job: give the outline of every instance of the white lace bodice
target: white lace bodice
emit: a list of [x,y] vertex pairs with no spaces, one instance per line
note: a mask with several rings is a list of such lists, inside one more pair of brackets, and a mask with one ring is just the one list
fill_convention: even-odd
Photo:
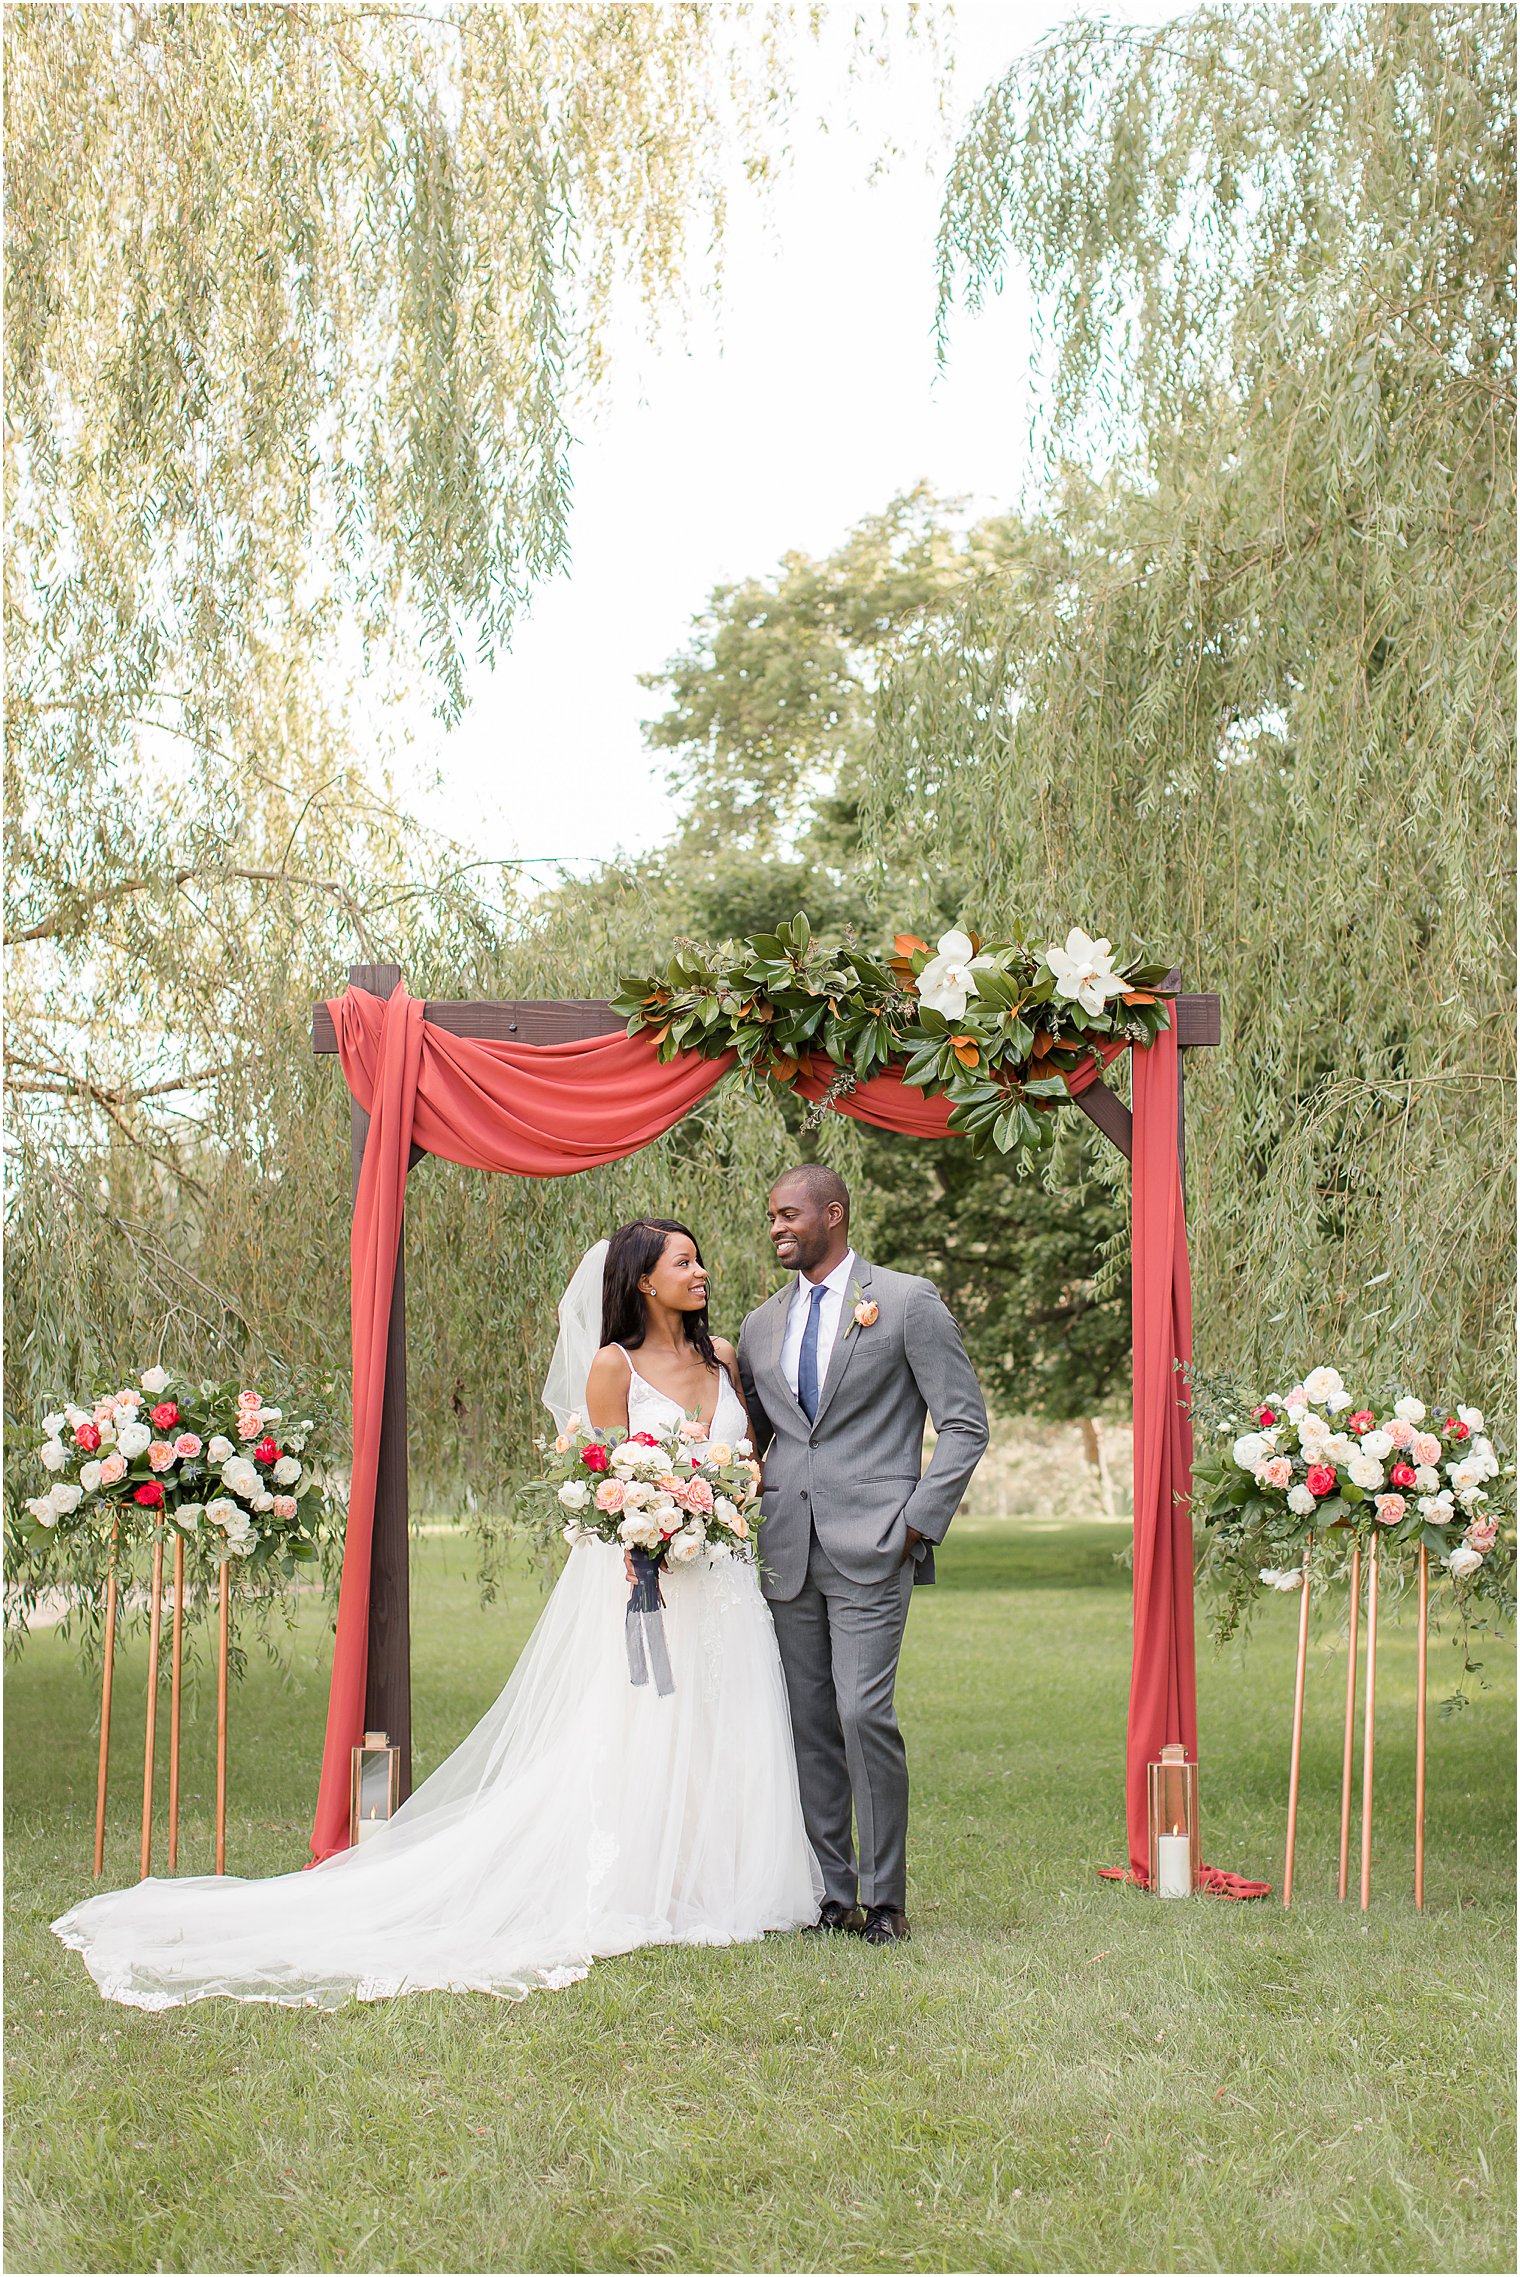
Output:
[[[674,1398],[663,1392],[641,1376],[631,1355],[623,1351],[629,1367],[628,1406],[630,1434],[641,1430],[668,1431],[682,1420],[686,1412]],[[726,1370],[721,1370],[719,1396],[708,1438],[690,1443],[692,1453],[704,1453],[713,1442],[732,1444],[736,1439],[747,1435],[748,1426],[743,1404],[734,1390]]]

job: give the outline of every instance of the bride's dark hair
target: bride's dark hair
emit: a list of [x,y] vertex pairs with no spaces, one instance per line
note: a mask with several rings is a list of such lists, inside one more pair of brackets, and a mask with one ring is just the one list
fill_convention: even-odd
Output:
[[[690,1242],[700,1264],[701,1250],[691,1229],[678,1221],[644,1217],[619,1228],[610,1238],[603,1279],[601,1338],[603,1346],[614,1343],[635,1349],[642,1344],[646,1331],[646,1309],[638,1282],[657,1265],[670,1235],[682,1235]],[[682,1315],[687,1340],[710,1369],[719,1366],[705,1307]]]

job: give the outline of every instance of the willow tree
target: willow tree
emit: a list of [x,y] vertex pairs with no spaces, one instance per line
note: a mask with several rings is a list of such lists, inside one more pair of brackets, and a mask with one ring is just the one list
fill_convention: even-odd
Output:
[[1055,578],[987,577],[968,598],[955,631],[904,662],[887,696],[868,790],[875,846],[931,889],[948,863],[981,924],[1078,922],[1176,952],[1190,981],[1223,991],[1227,1043],[1191,1086],[1188,1173],[1203,1359],[1267,1377],[1320,1356],[1510,1404],[1514,527],[1514,18],[1507,7],[1213,8],[1145,35],[1082,24],[1051,40],[986,96],[956,153],[940,236],[945,336],[1022,261],[1040,298],[1049,413],[1049,518],[1067,558]]
[[[326,1372],[346,1347],[342,1084],[309,1058],[309,1007],[356,960],[399,960],[413,986],[437,994],[598,993],[595,928],[537,950],[506,871],[416,829],[387,788],[395,696],[422,687],[446,714],[463,702],[466,661],[503,643],[528,590],[565,559],[569,436],[608,380],[608,340],[651,328],[714,283],[728,198],[782,160],[789,131],[789,71],[810,21],[784,7],[433,6],[426,8],[36,5],[5,17],[7,803],[10,1407],[20,1415],[159,1343],[181,1364]],[[631,1196],[633,1173],[607,1173],[549,1207],[537,1190],[438,1178],[419,1201],[417,1413],[434,1471],[499,1478],[499,1403],[523,1415],[557,1276]],[[728,1156],[688,1140],[645,1164],[638,1185],[664,1202],[722,1198]]]

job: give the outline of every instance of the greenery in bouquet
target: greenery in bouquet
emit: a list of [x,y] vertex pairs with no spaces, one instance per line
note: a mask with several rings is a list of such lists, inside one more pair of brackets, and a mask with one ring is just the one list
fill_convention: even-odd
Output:
[[742,1073],[789,1083],[812,1061],[818,1074],[832,1069],[826,1100],[888,1068],[897,1068],[906,1084],[949,1100],[951,1128],[967,1137],[978,1155],[996,1149],[1028,1171],[1054,1140],[1049,1108],[1068,1096],[1067,1078],[1093,1046],[1118,1041],[1147,1045],[1170,1021],[1159,987],[1169,968],[1142,960],[1116,967],[1111,942],[1072,927],[1064,943],[1038,948],[1022,937],[991,943],[958,928],[941,936],[936,949],[914,934],[898,934],[889,957],[815,939],[801,914],[766,935],[709,946],[685,942],[660,974],[627,979],[614,1003],[632,1032],[654,1030],[662,1060],[689,1049],[714,1058],[733,1053]]
[[92,1396],[87,1406],[69,1397],[41,1418],[41,1437],[11,1456],[6,1480],[7,1634],[21,1633],[41,1591],[60,1588],[72,1611],[90,1614],[114,1548],[122,1578],[130,1584],[156,1539],[184,1541],[192,1611],[221,1566],[228,1566],[241,1597],[273,1597],[301,1568],[316,1566],[332,1529],[335,1417],[326,1397],[280,1403],[234,1382],[193,1381],[153,1366],[132,1385]]
[[1425,1401],[1407,1392],[1376,1397],[1351,1393],[1334,1367],[1316,1366],[1283,1391],[1256,1398],[1219,1379],[1193,1374],[1195,1445],[1193,1512],[1203,1530],[1202,1567],[1221,1599],[1216,1632],[1221,1640],[1234,1633],[1260,1593],[1300,1588],[1304,1553],[1312,1535],[1318,1572],[1333,1577],[1348,1563],[1352,1543],[1378,1540],[1381,1571],[1396,1589],[1406,1584],[1422,1546],[1448,1581],[1465,1636],[1489,1617],[1513,1618],[1516,1547],[1513,1464],[1489,1434],[1483,1412],[1467,1402]]
[[542,1510],[548,1497],[548,1518],[571,1544],[593,1537],[645,1555],[653,1565],[680,1567],[710,1549],[753,1557],[760,1520],[758,1501],[761,1472],[748,1440],[708,1443],[703,1422],[691,1416],[664,1434],[604,1432],[584,1427],[577,1414],[546,1451],[545,1475],[526,1491]]

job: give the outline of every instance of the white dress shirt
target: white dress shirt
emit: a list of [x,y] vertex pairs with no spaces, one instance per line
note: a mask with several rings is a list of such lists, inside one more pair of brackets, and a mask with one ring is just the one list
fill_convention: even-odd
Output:
[[[818,1356],[817,1380],[821,1395],[850,1283],[857,1270],[857,1260],[852,1248],[821,1284],[826,1292],[819,1307]],[[784,1336],[781,1357],[782,1372],[793,1395],[797,1394],[801,1346],[815,1286],[819,1285],[799,1271]]]

